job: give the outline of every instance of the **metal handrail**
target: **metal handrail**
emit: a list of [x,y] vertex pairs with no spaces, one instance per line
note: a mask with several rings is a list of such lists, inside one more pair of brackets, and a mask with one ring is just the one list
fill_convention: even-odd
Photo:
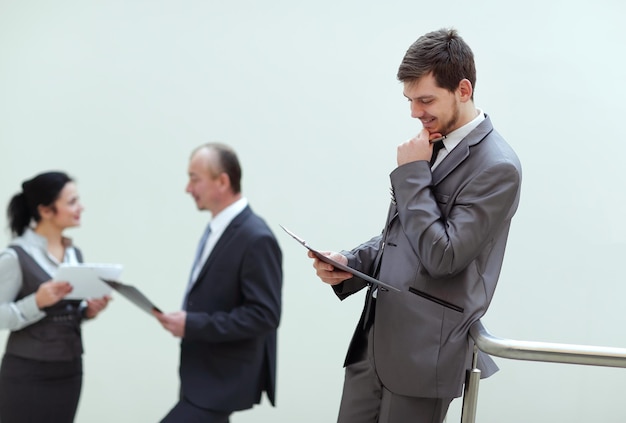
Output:
[[598,366],[626,368],[626,348],[618,348],[569,344],[513,340],[499,338],[492,335],[486,330],[481,321],[477,321],[470,327],[470,334],[475,344],[472,369],[468,371],[465,385],[461,423],[475,423],[475,419],[480,371],[476,366],[479,349],[487,354],[504,358],[529,361],[535,361]]
[[626,368],[626,348],[618,348],[594,346],[513,340],[499,338],[492,335],[486,330],[481,321],[477,321],[470,327],[470,335],[480,350],[491,355],[505,358],[530,361],[554,362],[559,363],[589,365]]

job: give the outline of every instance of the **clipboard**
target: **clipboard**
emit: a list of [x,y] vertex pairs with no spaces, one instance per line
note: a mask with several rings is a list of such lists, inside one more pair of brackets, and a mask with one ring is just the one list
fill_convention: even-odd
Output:
[[324,262],[331,265],[336,268],[347,272],[364,280],[371,283],[397,292],[401,292],[400,289],[386,283],[380,281],[368,275],[357,270],[342,264],[322,254],[322,253],[308,245],[306,241],[293,233],[283,226],[279,224],[280,227],[289,235],[315,255],[315,257]]
[[141,309],[152,315],[152,310],[161,313],[163,312],[157,307],[140,291],[136,287],[112,280],[101,278],[103,282],[129,300]]

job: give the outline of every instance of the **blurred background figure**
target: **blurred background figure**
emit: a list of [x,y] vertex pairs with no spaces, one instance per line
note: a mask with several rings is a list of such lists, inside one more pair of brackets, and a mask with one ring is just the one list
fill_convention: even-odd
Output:
[[241,193],[241,168],[236,154],[232,148],[223,144],[211,143],[200,146],[193,151],[188,168],[189,180],[186,190],[194,199],[199,210],[208,210],[212,216],[200,241],[183,300],[183,310],[165,314],[153,312],[165,329],[181,340],[180,366],[179,371],[181,385],[179,401],[163,419],[161,423],[227,423],[232,412],[250,408],[259,403],[264,390],[271,404],[275,405],[277,332],[281,314],[282,264],[282,253],[275,237],[263,219],[254,213]]
[[0,369],[0,419],[1,423],[38,422],[69,423],[74,421],[82,385],[82,352],[81,324],[83,320],[96,317],[107,305],[109,297],[81,301],[63,299],[73,290],[69,282],[51,280],[61,263],[77,264],[82,262],[82,254],[63,233],[65,229],[79,226],[83,209],[75,182],[64,172],[46,172],[22,183],[22,191],[11,198],[7,211],[10,228],[13,238],[8,247],[0,253],[0,329],[11,330]]

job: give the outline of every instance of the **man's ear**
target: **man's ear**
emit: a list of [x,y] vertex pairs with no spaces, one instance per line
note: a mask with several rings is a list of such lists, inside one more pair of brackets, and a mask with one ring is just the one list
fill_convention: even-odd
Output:
[[462,79],[459,83],[457,90],[457,95],[458,95],[461,102],[466,102],[471,100],[473,92],[473,88],[471,82],[467,79]]
[[231,188],[231,184],[229,176],[224,172],[223,172],[218,176],[218,180],[222,189],[230,190]]

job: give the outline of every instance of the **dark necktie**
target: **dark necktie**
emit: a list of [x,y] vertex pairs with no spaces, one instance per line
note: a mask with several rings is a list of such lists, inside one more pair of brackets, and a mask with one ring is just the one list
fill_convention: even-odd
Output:
[[438,156],[440,150],[445,147],[443,141],[438,141],[434,143],[433,144],[433,149],[432,156],[430,160],[430,167],[432,168]]

